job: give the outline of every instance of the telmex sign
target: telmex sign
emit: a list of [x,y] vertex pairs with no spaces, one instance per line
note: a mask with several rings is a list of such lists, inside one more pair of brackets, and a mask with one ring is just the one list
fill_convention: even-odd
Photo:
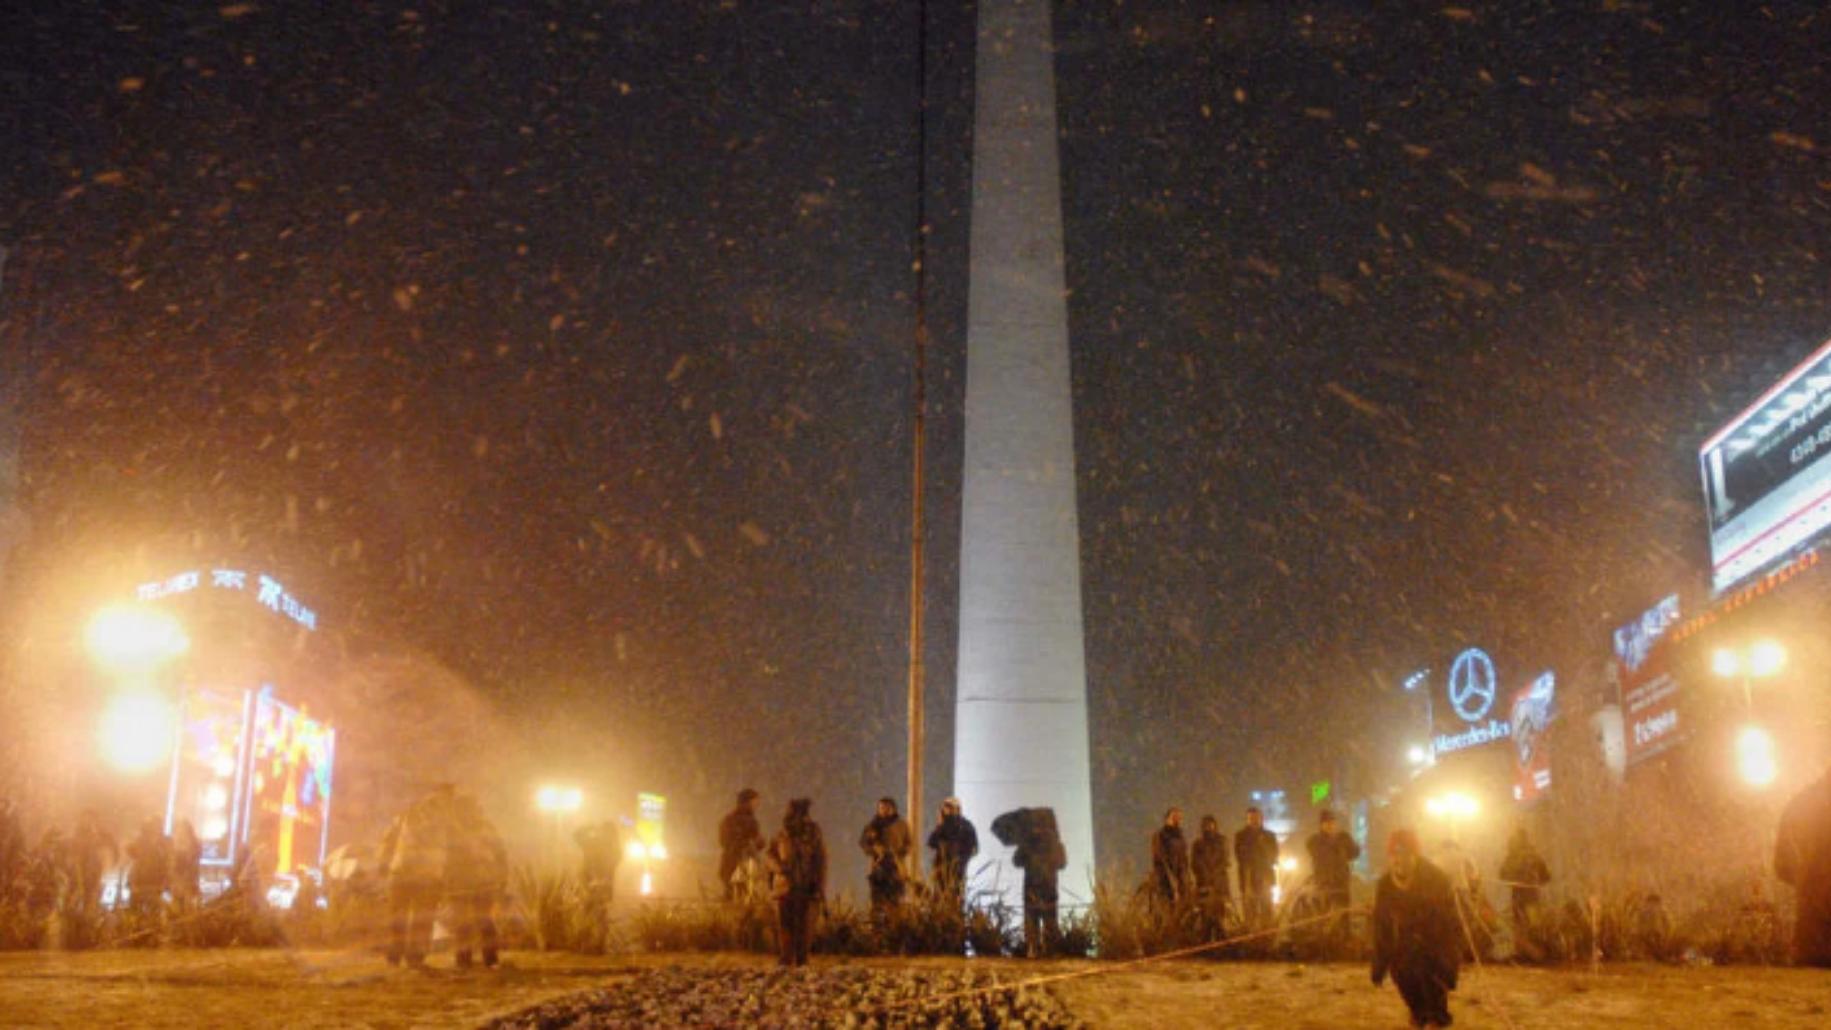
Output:
[[[316,613],[287,592],[281,583],[266,574],[255,574],[251,587],[249,574],[241,570],[213,569],[208,572],[211,588],[254,593],[256,602],[291,619],[310,630],[316,630]],[[163,580],[140,585],[135,594],[140,601],[151,601],[197,590],[203,583],[203,571],[193,570],[180,573]]]
[[1700,447],[1700,466],[1709,518],[1714,588],[1720,593],[1831,526],[1831,342],[1826,343]]

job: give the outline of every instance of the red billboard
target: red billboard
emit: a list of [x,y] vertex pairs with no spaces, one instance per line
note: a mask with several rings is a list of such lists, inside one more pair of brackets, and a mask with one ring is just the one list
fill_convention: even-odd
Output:
[[1515,800],[1523,804],[1533,803],[1551,786],[1550,741],[1549,727],[1556,716],[1554,674],[1548,671],[1514,693],[1510,708],[1511,739],[1516,753]]
[[1681,738],[1678,682],[1671,670],[1670,641],[1665,634],[1678,622],[1681,609],[1676,595],[1666,598],[1639,619],[1615,632],[1615,672],[1619,686],[1626,765],[1631,766],[1672,746]]

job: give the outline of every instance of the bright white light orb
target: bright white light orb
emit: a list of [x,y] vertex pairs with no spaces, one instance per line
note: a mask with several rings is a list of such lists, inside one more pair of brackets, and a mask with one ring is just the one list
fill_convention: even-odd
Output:
[[1771,786],[1779,776],[1777,747],[1773,738],[1765,729],[1751,725],[1740,729],[1735,742],[1735,754],[1738,773],[1746,785],[1760,789]]
[[1751,647],[1748,658],[1748,674],[1754,677],[1765,677],[1775,675],[1784,668],[1787,660],[1787,652],[1784,646],[1773,640],[1763,640],[1756,643]]
[[85,643],[90,654],[100,665],[119,671],[144,670],[161,662],[184,654],[189,648],[189,640],[176,619],[161,610],[134,606],[112,606],[99,612],[92,618],[85,631]]
[[118,695],[103,713],[100,729],[100,739],[105,759],[120,771],[131,773],[143,773],[163,764],[170,758],[176,713],[165,699],[153,693],[136,692]]

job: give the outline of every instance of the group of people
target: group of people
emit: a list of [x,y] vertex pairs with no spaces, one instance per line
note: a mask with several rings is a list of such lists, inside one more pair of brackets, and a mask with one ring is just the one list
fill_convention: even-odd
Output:
[[85,934],[101,915],[111,873],[117,874],[112,882],[129,911],[142,920],[163,916],[168,904],[184,909],[200,901],[202,846],[189,821],[180,821],[169,838],[160,819],[145,819],[136,836],[123,847],[93,809],[84,810],[69,833],[55,826],[46,829],[35,846],[28,841],[15,801],[0,798],[0,910],[24,916],[10,922],[26,931],[26,939],[14,943],[36,946],[49,939],[50,929],[60,915],[71,933]]
[[458,792],[451,784],[439,784],[394,819],[384,837],[375,863],[385,879],[391,931],[385,957],[390,965],[424,966],[430,947],[433,922],[442,906],[448,906],[453,917],[456,968],[470,968],[474,962],[474,950],[480,945],[483,965],[490,968],[499,962],[499,944],[494,910],[506,893],[509,870],[507,851],[501,836],[473,795]]
[[[718,830],[720,857],[718,873],[728,900],[745,902],[763,893],[777,904],[782,964],[805,965],[811,940],[813,913],[825,900],[828,861],[822,830],[811,816],[811,799],[791,799],[778,832],[766,840],[757,813],[761,800],[759,792],[747,787],[739,792],[733,809],[722,818]],[[857,840],[867,862],[867,885],[874,918],[884,918],[911,895],[928,889],[962,904],[969,863],[979,852],[977,831],[954,797],[941,802],[926,842],[931,853],[930,876],[924,880],[915,851],[915,833],[893,798],[883,797]]]
[[[1172,806],[1151,838],[1151,876],[1148,885],[1155,899],[1168,906],[1194,905],[1214,935],[1224,931],[1225,917],[1233,905],[1230,869],[1237,871],[1242,922],[1249,931],[1267,927],[1274,921],[1274,889],[1278,883],[1280,845],[1276,835],[1265,827],[1263,813],[1257,806],[1246,809],[1244,824],[1234,834],[1231,848],[1214,815],[1203,816],[1199,835],[1191,845],[1184,837],[1182,809]],[[1334,812],[1322,812],[1318,831],[1308,839],[1313,888],[1327,911],[1345,910],[1349,905],[1350,866],[1360,855],[1359,845],[1341,829]]]

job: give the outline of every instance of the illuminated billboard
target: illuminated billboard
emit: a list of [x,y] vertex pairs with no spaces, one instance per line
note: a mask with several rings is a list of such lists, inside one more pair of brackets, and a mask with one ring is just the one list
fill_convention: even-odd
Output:
[[271,844],[274,874],[287,874],[302,866],[318,867],[322,862],[327,841],[335,738],[334,729],[263,693],[255,699],[248,738],[248,770],[243,821],[244,839]]
[[1486,652],[1478,648],[1467,648],[1455,657],[1445,678],[1442,696],[1432,703],[1433,754],[1440,755],[1509,739],[1511,726],[1499,704],[1498,684],[1494,662]]
[[239,837],[236,819],[243,785],[245,737],[251,697],[247,692],[221,693],[204,690],[188,690],[182,700],[178,725],[178,739],[174,748],[165,829],[171,836],[181,821],[189,821],[201,844],[204,865],[232,865]]
[[1710,532],[1714,590],[1722,592],[1831,527],[1831,345],[1829,341],[1704,443],[1699,454]]
[[1556,716],[1554,674],[1548,671],[1540,675],[1531,683],[1515,692],[1511,704],[1509,719],[1517,762],[1513,793],[1516,801],[1526,805],[1538,799],[1551,786],[1550,743],[1549,727]]

